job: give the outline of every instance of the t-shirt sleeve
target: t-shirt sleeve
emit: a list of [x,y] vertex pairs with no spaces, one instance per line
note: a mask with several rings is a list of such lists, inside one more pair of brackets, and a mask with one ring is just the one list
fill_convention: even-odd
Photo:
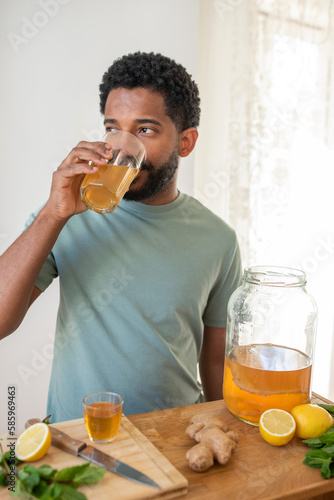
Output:
[[231,246],[229,257],[222,262],[220,272],[216,281],[209,295],[208,301],[203,316],[204,325],[215,327],[226,327],[227,319],[227,307],[229,299],[232,294],[242,283],[242,265],[239,244],[235,235],[234,242]]
[[[35,283],[35,286],[44,292],[47,288],[58,275],[58,272],[54,256],[52,250],[46,260],[41,270]],[[32,214],[31,214],[25,224],[24,229],[25,230],[32,224],[35,219],[37,215],[38,211]]]

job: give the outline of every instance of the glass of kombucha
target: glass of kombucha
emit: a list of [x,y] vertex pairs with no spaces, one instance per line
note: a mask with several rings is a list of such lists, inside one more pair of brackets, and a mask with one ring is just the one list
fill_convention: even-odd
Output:
[[310,402],[313,354],[317,321],[317,308],[313,298],[306,292],[306,275],[301,271],[288,268],[256,266],[245,270],[242,285],[232,294],[228,306],[228,313],[223,391],[223,395],[226,406],[236,417],[248,423],[257,425],[262,413],[271,408],[283,409],[290,412],[294,406]]
[[99,213],[109,213],[114,211],[128,189],[131,183],[139,173],[142,162],[146,155],[145,147],[138,137],[126,131],[115,129],[104,136],[103,141],[109,143],[112,147],[112,155],[106,165],[98,166],[98,172],[94,174],[87,174],[81,183],[80,192],[81,199],[88,208]]
[[113,441],[116,437],[121,423],[123,403],[123,399],[119,394],[111,392],[102,391],[90,394],[85,397],[83,401],[83,407],[85,426],[90,440],[97,443],[105,443]]

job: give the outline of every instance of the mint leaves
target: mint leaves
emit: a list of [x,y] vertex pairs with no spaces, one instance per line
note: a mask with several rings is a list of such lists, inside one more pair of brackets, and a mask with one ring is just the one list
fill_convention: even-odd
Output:
[[[317,438],[308,439],[302,441],[305,443],[311,448],[311,451],[306,452],[303,463],[308,466],[314,468],[321,468],[321,475],[325,480],[333,476],[334,476],[334,424],[328,431]],[[330,404],[322,404],[318,403],[318,405],[326,410],[334,417],[334,405]]]
[[321,474],[324,479],[327,479],[334,475],[334,467],[331,467],[332,463],[334,466],[334,459],[333,461],[334,456],[325,451],[321,450],[313,450],[306,453],[305,457],[304,464],[314,468],[321,468]]
[[[0,486],[7,487],[13,497],[17,497],[21,499],[35,500],[37,498],[41,500],[86,500],[86,496],[77,489],[80,485],[97,482],[104,476],[106,469],[96,466],[90,465],[89,461],[82,465],[66,468],[59,471],[47,465],[43,465],[37,468],[31,465],[25,465],[19,469],[16,466],[22,463],[18,461],[14,464],[10,463],[8,453],[0,455]],[[14,476],[16,481],[10,481],[8,477],[12,478]],[[10,470],[12,471],[10,477],[9,474]],[[15,470],[13,472],[13,466],[15,466]]]
[[[328,431],[317,438],[303,440],[312,450],[307,452],[305,455],[304,464],[310,467],[321,469],[321,476],[325,479],[327,479],[334,476],[334,424]],[[334,405],[328,404],[317,404],[325,409],[334,417]]]

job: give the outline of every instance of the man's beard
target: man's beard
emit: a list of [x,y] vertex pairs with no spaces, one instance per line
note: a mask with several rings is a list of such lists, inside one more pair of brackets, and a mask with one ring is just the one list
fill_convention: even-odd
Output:
[[166,162],[162,164],[157,168],[154,167],[152,163],[142,163],[141,170],[147,170],[148,172],[147,179],[144,185],[137,190],[131,190],[131,185],[129,191],[124,194],[124,199],[134,201],[140,201],[148,199],[163,191],[167,185],[174,177],[178,168],[179,156],[179,146],[178,144]]

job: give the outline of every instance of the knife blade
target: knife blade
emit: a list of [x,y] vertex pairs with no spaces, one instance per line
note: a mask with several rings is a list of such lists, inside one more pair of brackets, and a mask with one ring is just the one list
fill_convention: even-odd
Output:
[[[117,459],[85,443],[84,441],[76,440],[72,438],[61,430],[49,425],[51,436],[52,444],[62,450],[90,461],[100,466],[105,468],[114,473],[139,484],[161,489],[159,485],[145,474]],[[41,421],[38,419],[29,419],[25,426],[26,428],[33,424]]]

